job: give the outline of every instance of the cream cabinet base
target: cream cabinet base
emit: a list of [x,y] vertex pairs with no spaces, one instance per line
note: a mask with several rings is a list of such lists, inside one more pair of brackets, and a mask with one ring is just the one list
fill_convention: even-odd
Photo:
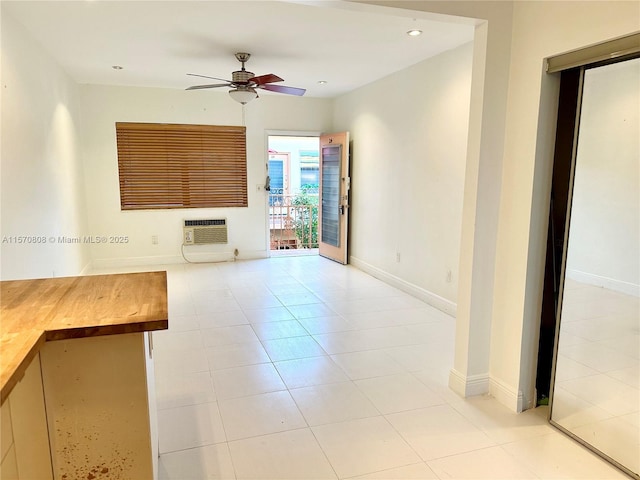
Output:
[[0,480],[24,479],[33,480],[52,480],[52,467],[48,436],[40,363],[40,357],[36,356],[27,368],[23,377],[15,387],[2,407],[2,448],[3,456],[0,471]]
[[46,342],[40,353],[54,478],[58,480],[97,479],[153,479],[157,457],[152,453],[157,442],[155,424],[151,421],[149,408],[156,400],[149,397],[148,374],[149,348],[147,342],[148,334],[133,333]]

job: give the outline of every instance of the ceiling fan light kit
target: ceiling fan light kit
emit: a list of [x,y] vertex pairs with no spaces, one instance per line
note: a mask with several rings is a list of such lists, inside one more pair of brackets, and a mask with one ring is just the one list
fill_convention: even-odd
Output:
[[257,97],[257,93],[254,88],[237,88],[231,90],[228,92],[232,99],[239,103],[244,105]]
[[223,87],[232,87],[229,93],[232,99],[244,105],[258,96],[256,89],[262,89],[279,93],[300,96],[304,95],[305,89],[280,85],[273,85],[273,83],[283,81],[283,79],[273,74],[269,74],[257,76],[252,72],[245,70],[245,64],[251,56],[249,53],[241,52],[235,54],[236,59],[242,64],[241,70],[232,72],[232,80],[228,80],[196,74],[188,74],[186,75],[201,77],[221,81],[226,83],[199,85],[188,87],[187,90],[204,89]]

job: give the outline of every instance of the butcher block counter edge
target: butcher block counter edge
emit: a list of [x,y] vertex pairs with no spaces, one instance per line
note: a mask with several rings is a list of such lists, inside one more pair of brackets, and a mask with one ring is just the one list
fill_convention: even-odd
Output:
[[160,330],[168,328],[167,284],[166,271],[137,273],[4,281],[0,282],[0,373],[1,403],[5,402],[13,388],[23,376],[26,369],[45,343],[49,341]]

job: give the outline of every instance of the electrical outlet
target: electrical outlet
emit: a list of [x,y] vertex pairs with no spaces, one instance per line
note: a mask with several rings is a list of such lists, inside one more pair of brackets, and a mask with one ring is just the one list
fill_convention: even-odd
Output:
[[396,255],[396,262],[398,262],[398,264],[401,260],[401,256],[400,252],[397,252]]
[[452,271],[447,269],[446,280],[447,283],[451,283],[452,279]]
[[158,236],[156,235],[152,235],[151,239],[151,243],[154,245],[157,245],[158,243]]

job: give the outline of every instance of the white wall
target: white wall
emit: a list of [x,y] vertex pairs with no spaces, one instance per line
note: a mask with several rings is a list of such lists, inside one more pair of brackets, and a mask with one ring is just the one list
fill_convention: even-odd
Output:
[[[79,142],[81,137],[78,92],[77,87],[39,45],[27,34],[22,26],[3,10],[2,15],[2,70],[1,111],[2,131],[1,154],[1,255],[0,276],[3,280],[73,275],[79,273],[89,261],[87,244],[65,244],[58,241],[59,236],[74,238],[87,234],[83,182],[83,172]],[[16,244],[19,236],[27,236],[26,241],[45,241],[41,243]]]
[[567,267],[567,275],[580,281],[636,295],[640,294],[640,78],[640,58],[630,61],[587,70],[585,74],[584,88],[572,205]]
[[467,133],[468,126],[473,45],[470,43],[432,58],[338,98],[335,107],[335,129],[350,131],[352,140],[351,245],[350,259],[355,265],[413,291],[437,306],[449,311],[455,311]]
[[[453,366],[450,377],[450,388],[464,396],[486,393],[490,388],[490,365],[494,283],[497,249],[497,241],[505,136],[505,128],[512,38],[513,2],[473,1],[392,1],[359,2],[419,11],[420,16],[432,13],[467,17],[475,26],[468,137],[467,145],[459,258],[456,327],[456,345]],[[515,403],[501,398],[503,402],[516,410]],[[509,358],[509,362],[520,361]]]
[[463,395],[490,392],[503,403],[516,411],[533,406],[545,250],[558,83],[557,77],[543,73],[544,58],[640,30],[640,3],[633,1],[527,1],[505,2],[479,1],[354,1],[363,3],[481,19],[476,28],[468,145],[462,227],[456,334],[456,351],[449,385]]
[[[178,90],[127,87],[83,86],[82,91],[83,115],[86,133],[83,139],[86,173],[86,195],[91,235],[120,235],[129,237],[128,243],[91,245],[92,264],[97,267],[116,265],[166,263],[181,262],[182,220],[186,218],[227,218],[229,233],[229,245],[185,247],[186,257],[194,261],[233,259],[232,251],[238,248],[240,258],[258,258],[267,256],[266,207],[266,193],[257,189],[258,185],[264,185],[266,174],[266,130],[305,130],[322,131],[330,128],[331,122],[332,101],[324,99],[294,98],[265,94],[244,107],[247,130],[248,208],[192,209],[120,211],[115,128],[116,121],[241,125],[243,121],[243,107],[230,99],[225,91],[182,91]],[[152,244],[152,236],[158,236],[158,244]]]

